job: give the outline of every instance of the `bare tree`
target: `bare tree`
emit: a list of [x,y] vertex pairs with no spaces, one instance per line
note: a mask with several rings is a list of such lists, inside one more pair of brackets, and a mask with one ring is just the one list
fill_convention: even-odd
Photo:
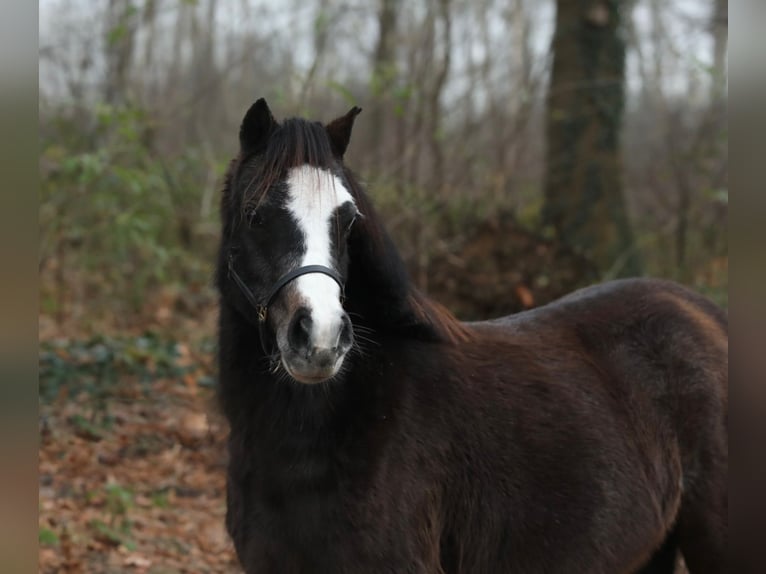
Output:
[[104,99],[109,103],[117,103],[125,99],[128,85],[128,77],[134,54],[137,9],[132,2],[123,0],[109,0],[107,11],[104,42],[105,46],[106,74],[104,85]]
[[171,60],[169,66],[168,74],[169,80],[165,85],[166,91],[165,98],[172,101],[177,94],[183,73],[184,68],[183,55],[183,50],[186,37],[191,26],[189,24],[194,7],[185,2],[181,2],[177,8],[176,18],[172,36]]
[[441,192],[444,184],[444,154],[441,142],[443,138],[441,117],[442,113],[441,100],[448,76],[451,60],[452,24],[450,10],[450,0],[438,0],[438,19],[441,24],[441,53],[428,98],[428,136],[429,148],[432,159],[432,184],[436,192]]
[[640,262],[634,247],[633,238],[622,193],[621,126],[624,104],[625,47],[620,31],[623,3],[619,0],[559,0],[557,4],[556,27],[553,42],[554,59],[547,105],[547,166],[544,190],[544,219],[566,243],[583,251],[603,269],[613,269],[617,275],[632,275],[640,272]]
[[[216,37],[216,12],[218,4],[217,0],[208,0],[205,6],[205,14],[204,19],[201,23],[195,11],[192,21],[192,32],[193,64],[190,71],[192,75],[192,93],[201,108],[207,111],[205,118],[211,125],[217,118],[212,114],[216,108],[217,96],[219,87],[216,79],[217,75],[215,61]],[[200,131],[204,130],[204,125],[200,125],[203,120],[195,120]]]
[[319,0],[313,28],[313,52],[314,56],[310,67],[305,77],[301,91],[300,98],[301,106],[306,107],[309,98],[312,90],[315,86],[315,80],[326,55],[328,48],[328,41],[331,35],[333,18],[331,11],[329,0]]
[[375,97],[370,110],[370,118],[371,134],[378,143],[372,151],[374,169],[380,170],[385,160],[385,150],[384,143],[388,134],[387,126],[390,112],[392,88],[397,77],[395,43],[397,32],[397,15],[399,11],[399,0],[379,0],[378,9],[378,36],[374,52],[372,64],[371,91]]
[[713,0],[713,6],[711,26],[713,38],[713,65],[712,100],[719,105],[725,98],[726,84],[726,61],[728,41],[728,0]]
[[[144,58],[143,65],[145,70],[151,70],[154,62],[155,55],[156,35],[156,24],[159,0],[145,0],[142,16],[142,26],[146,34],[146,39],[144,43]],[[147,83],[151,81],[151,76],[148,72],[145,76],[140,78],[144,95],[142,96],[147,97]]]

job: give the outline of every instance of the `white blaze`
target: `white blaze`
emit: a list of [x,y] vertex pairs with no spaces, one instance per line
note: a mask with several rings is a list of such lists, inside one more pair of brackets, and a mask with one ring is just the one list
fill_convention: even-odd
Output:
[[[341,204],[354,200],[337,175],[327,170],[309,166],[291,168],[287,178],[288,190],[288,200],[287,207],[296,221],[303,235],[306,250],[299,266],[318,265],[335,268],[331,252],[332,215]],[[318,272],[299,276],[295,281],[296,288],[309,309],[313,323],[311,336],[315,346],[319,348],[331,348],[337,345],[343,313],[340,297],[340,286],[330,277]]]

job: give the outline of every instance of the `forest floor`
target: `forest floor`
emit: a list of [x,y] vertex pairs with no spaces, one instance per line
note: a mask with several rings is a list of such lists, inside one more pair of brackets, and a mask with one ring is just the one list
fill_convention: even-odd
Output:
[[[214,392],[213,345],[208,341],[180,343],[151,334],[135,336],[43,340],[40,344],[39,573],[99,573],[193,574],[241,572],[225,528],[226,423],[217,408]],[[686,573],[681,561],[676,573]]]
[[225,531],[225,424],[216,408],[212,380],[212,348],[195,349],[150,336],[128,338],[41,342],[40,356],[39,571],[43,573],[66,572],[220,573],[239,572],[232,546]]

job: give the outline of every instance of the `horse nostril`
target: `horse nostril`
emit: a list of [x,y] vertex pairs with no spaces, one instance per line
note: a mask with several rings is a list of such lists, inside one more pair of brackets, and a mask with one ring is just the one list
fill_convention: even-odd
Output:
[[341,331],[338,342],[338,346],[343,349],[350,347],[353,342],[353,331],[352,324],[347,314],[343,316]]
[[301,308],[293,317],[288,333],[288,341],[293,350],[306,352],[309,348],[312,324],[312,320],[307,310]]

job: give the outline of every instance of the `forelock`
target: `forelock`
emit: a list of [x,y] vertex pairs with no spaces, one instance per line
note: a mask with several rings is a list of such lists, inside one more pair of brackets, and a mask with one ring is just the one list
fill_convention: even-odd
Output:
[[244,158],[243,172],[245,176],[242,183],[245,187],[243,194],[243,209],[248,210],[256,206],[273,186],[286,178],[290,169],[306,165],[330,171],[336,171],[338,165],[325,129],[321,123],[309,121],[299,118],[292,118],[284,121],[270,137],[267,148],[263,153],[251,158]]

